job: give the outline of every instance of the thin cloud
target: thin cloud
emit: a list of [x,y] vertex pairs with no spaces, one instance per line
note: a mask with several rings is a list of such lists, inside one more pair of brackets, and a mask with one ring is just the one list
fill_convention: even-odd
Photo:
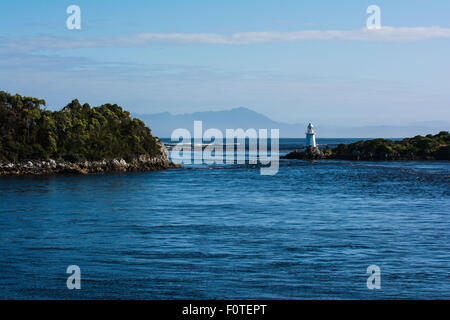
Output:
[[418,41],[432,39],[450,39],[450,28],[435,27],[406,27],[402,28],[392,27],[383,27],[378,30],[370,30],[366,28],[355,30],[307,30],[292,32],[240,32],[228,35],[213,33],[143,33],[131,35],[126,37],[108,38],[67,38],[50,36],[14,39],[8,38],[2,38],[0,48],[1,52],[27,52],[39,50],[109,47],[141,47],[156,44],[168,44],[185,45],[190,44],[229,45],[240,45],[264,43],[296,42],[307,41],[392,41],[396,42],[411,41]]

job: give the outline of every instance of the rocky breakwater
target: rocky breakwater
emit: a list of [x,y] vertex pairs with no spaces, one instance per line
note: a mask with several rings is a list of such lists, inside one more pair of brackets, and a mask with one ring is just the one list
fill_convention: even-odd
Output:
[[0,164],[0,175],[30,175],[53,174],[85,174],[94,173],[117,172],[146,171],[162,170],[170,168],[180,168],[181,165],[170,162],[168,152],[164,145],[160,142],[160,155],[151,157],[146,155],[142,155],[128,161],[122,159],[118,159],[95,161],[83,161],[79,162],[57,161],[52,159],[44,160],[32,160],[15,163],[6,163]]

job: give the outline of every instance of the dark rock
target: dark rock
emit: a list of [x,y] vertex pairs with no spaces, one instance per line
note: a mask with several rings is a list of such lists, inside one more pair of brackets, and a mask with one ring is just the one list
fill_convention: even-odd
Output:
[[145,155],[133,159],[127,163],[124,159],[117,159],[97,161],[84,161],[75,163],[62,161],[56,161],[51,159],[39,161],[34,160],[17,163],[12,163],[0,164],[0,175],[22,175],[61,174],[85,174],[92,173],[115,172],[140,171],[147,171],[162,170],[170,168],[181,168],[181,165],[170,162],[168,151],[160,141],[161,153],[159,156],[152,157]]
[[307,160],[319,160],[324,159],[327,157],[326,156],[322,150],[321,150],[317,147],[308,147],[304,152],[297,150],[294,151],[281,158],[284,159],[288,159]]

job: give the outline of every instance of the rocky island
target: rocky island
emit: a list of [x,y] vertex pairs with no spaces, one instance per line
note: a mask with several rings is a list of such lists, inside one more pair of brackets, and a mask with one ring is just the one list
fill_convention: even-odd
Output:
[[169,161],[168,151],[158,138],[152,136],[151,131],[141,120],[131,118],[129,113],[116,104],[107,104],[92,108],[87,104],[82,105],[75,99],[60,111],[45,110],[45,100],[31,97],[24,97],[0,91],[0,175],[75,173],[85,174],[90,173],[161,170],[180,166]]
[[450,135],[448,131],[443,131],[435,135],[417,136],[410,138],[406,138],[402,140],[396,141],[388,139],[380,139],[364,140],[346,145],[340,143],[336,148],[332,149],[327,146],[323,149],[316,147],[308,147],[303,151],[295,150],[281,158],[286,159],[313,160],[330,159],[376,161],[414,160],[450,160]]

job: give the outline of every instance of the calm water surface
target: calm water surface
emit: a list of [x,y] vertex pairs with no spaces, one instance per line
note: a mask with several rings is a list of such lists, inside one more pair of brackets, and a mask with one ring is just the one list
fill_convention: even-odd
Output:
[[[281,160],[278,175],[261,177],[259,168],[244,165],[212,166],[200,165],[158,172],[80,176],[0,177],[0,298],[77,299],[94,298],[153,299],[345,299],[450,298],[450,162],[362,162],[330,161],[314,162]],[[82,276],[82,290],[67,290],[66,284],[68,265],[80,265]],[[381,268],[381,290],[368,290],[366,268],[374,263]]]

